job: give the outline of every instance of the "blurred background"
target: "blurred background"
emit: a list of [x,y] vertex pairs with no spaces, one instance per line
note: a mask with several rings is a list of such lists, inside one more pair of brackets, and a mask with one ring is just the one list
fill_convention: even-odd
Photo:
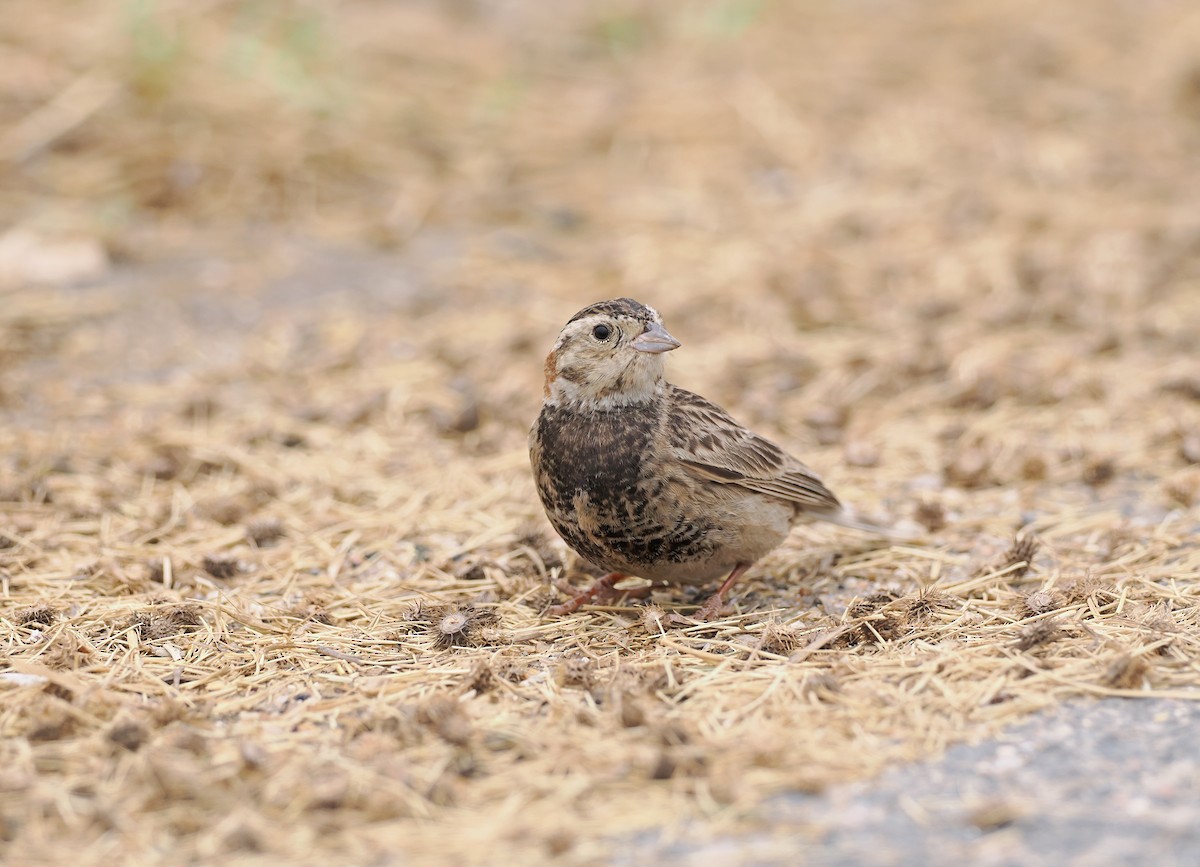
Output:
[[[605,2],[138,0],[91,2],[8,0],[0,47],[0,361],[7,369],[0,398],[25,421],[111,419],[129,406],[248,406],[263,398],[301,419],[341,415],[417,423],[473,452],[518,450],[539,398],[540,360],[562,322],[585,303],[626,293],[660,308],[686,348],[671,358],[678,378],[798,446],[843,449],[832,458],[871,469],[913,436],[905,473],[979,485],[1001,480],[984,466],[1019,447],[961,445],[983,416],[956,417],[1002,404],[1036,409],[1076,398],[1083,408],[1161,388],[1184,399],[1149,437],[1169,449],[1191,424],[1200,252],[1200,12],[1187,2],[963,2],[944,0]],[[1044,432],[1058,450],[1017,459],[1036,478],[1059,462],[1105,465],[1126,439],[1101,415],[1062,410]],[[337,394],[314,397],[323,370]]]
[[[538,401],[541,355],[573,311],[600,298],[628,294],[659,307],[687,347],[671,359],[680,379],[795,442],[820,447],[871,437],[872,409],[988,408],[1007,398],[1037,406],[1075,396],[1094,403],[1111,389],[1102,362],[1151,351],[1155,376],[1187,394],[1200,291],[1200,11],[1180,0],[1045,3],[926,0],[628,2],[501,0],[290,2],[251,0],[8,0],[0,45],[0,329],[1,396],[30,423],[53,402],[55,418],[104,416],[129,403],[128,383],[170,383],[172,400],[193,380],[246,384],[270,372],[310,383],[313,364],[357,366],[338,400],[382,404],[434,419],[434,434],[476,434],[475,445],[517,448]],[[396,391],[396,364],[421,361],[420,388]],[[875,464],[892,433],[855,448],[861,463]],[[923,450],[922,469],[943,472],[951,457]],[[310,399],[271,388],[272,401]],[[218,402],[202,389],[183,401]]]

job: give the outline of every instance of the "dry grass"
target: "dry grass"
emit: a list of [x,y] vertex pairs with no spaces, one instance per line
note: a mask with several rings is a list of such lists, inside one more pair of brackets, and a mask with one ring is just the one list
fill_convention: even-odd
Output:
[[[1200,251],[1197,78],[1200,19],[1188,4],[895,3],[882,13],[862,4],[580,4],[553,16],[536,4],[346,4],[77,3],[74,16],[35,0],[10,0],[0,97],[0,215],[26,233],[0,262],[0,619],[0,851],[10,863],[264,858],[486,862],[501,848],[526,860],[602,861],[635,830],[708,835],[755,825],[771,792],[819,789],[989,733],[1031,711],[1073,696],[1200,695],[1200,476],[1194,439],[1200,427]],[[924,543],[880,548],[849,532],[807,527],[755,569],[726,621],[680,625],[696,601],[685,592],[548,619],[549,579],[575,564],[539,514],[523,444],[540,395],[540,358],[563,320],[587,301],[629,293],[657,306],[685,347],[671,359],[674,376],[802,453],[851,504],[927,528]],[[31,259],[82,242],[89,288],[30,282]]]

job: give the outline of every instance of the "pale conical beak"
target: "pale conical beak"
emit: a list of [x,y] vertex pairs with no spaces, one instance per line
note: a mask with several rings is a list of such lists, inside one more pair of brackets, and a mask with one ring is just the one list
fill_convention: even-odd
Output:
[[635,349],[644,352],[657,354],[673,350],[681,345],[679,341],[669,334],[661,324],[653,323],[648,326],[644,332],[632,341],[630,345]]

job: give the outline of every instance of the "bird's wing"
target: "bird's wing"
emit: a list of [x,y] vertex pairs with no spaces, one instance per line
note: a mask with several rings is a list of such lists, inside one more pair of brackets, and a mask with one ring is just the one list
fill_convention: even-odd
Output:
[[699,396],[672,386],[670,391],[671,409],[669,420],[669,434],[674,455],[681,465],[695,476],[715,483],[733,485],[758,493],[778,498],[817,513],[840,513],[843,506],[814,473],[771,442],[740,425],[721,408]]

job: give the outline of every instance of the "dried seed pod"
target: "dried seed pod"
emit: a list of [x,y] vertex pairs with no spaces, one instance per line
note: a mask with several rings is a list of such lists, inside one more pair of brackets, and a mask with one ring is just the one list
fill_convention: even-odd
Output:
[[1032,615],[1039,615],[1060,607],[1063,601],[1058,594],[1045,590],[1041,590],[1030,593],[1026,598],[1024,604],[1026,610]]
[[203,557],[202,567],[206,573],[219,580],[227,580],[234,577],[242,570],[241,565],[236,558],[228,557],[220,557],[213,555]]
[[1147,679],[1151,668],[1148,662],[1143,657],[1125,653],[1119,656],[1110,663],[1104,675],[1104,682],[1109,686],[1120,689],[1136,689],[1141,687]]
[[1012,569],[1008,574],[1012,577],[1021,577],[1028,573],[1032,565],[1033,559],[1040,547],[1040,541],[1034,534],[1022,532],[1016,536],[1001,565],[999,570]]
[[642,609],[640,617],[643,628],[649,633],[653,635],[660,635],[666,633],[666,614],[663,608],[655,604],[648,604]]
[[491,609],[472,604],[457,606],[433,606],[423,612],[423,619],[427,619],[430,624],[426,632],[434,638],[434,646],[438,649],[446,649],[458,646],[481,646],[487,643],[483,634],[485,627],[491,627],[499,622],[498,615]]
[[942,529],[946,526],[946,516],[945,509],[940,501],[932,499],[923,499],[917,503],[914,515],[914,519],[932,533]]
[[1089,458],[1084,465],[1082,473],[1082,478],[1085,483],[1094,487],[1102,485],[1112,480],[1116,474],[1116,462],[1115,458],[1107,456]]
[[916,622],[926,621],[931,618],[934,613],[940,610],[951,608],[953,604],[950,598],[929,588],[924,588],[913,598],[906,603],[905,612],[910,620]]
[[1052,619],[1036,621],[1022,629],[1015,644],[1016,650],[1025,651],[1057,640],[1065,635],[1062,629]]
[[47,605],[40,605],[25,609],[17,615],[17,624],[25,626],[51,626],[57,618],[59,611]]
[[783,656],[787,656],[794,652],[801,646],[802,642],[800,638],[793,629],[773,620],[765,624],[758,646],[763,651]]
[[247,537],[257,548],[269,547],[277,542],[287,534],[283,525],[279,520],[271,518],[259,519],[248,522],[245,526]]

